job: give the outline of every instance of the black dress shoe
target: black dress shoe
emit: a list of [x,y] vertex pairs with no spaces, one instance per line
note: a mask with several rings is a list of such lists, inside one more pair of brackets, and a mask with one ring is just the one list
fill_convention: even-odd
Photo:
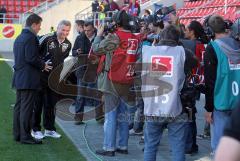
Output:
[[198,149],[192,149],[184,152],[186,153],[184,154],[191,154],[189,155],[197,154],[198,153]]
[[41,140],[33,139],[34,138],[26,140],[21,140],[21,143],[24,144],[42,144],[42,141]]
[[116,151],[118,153],[124,154],[128,154],[128,150],[124,150],[117,148]]
[[20,138],[14,138],[14,141],[19,142],[20,140]]
[[96,154],[104,156],[115,156],[115,151],[110,151],[102,150],[98,150],[97,149]]

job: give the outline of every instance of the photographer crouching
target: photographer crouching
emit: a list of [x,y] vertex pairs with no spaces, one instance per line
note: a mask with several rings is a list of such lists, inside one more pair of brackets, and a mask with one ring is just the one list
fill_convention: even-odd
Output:
[[[136,61],[138,53],[138,49],[140,41],[139,35],[131,33],[131,17],[124,11],[120,11],[113,15],[113,23],[115,27],[115,31],[111,31],[111,33],[104,32],[104,26],[100,25],[98,29],[97,35],[93,43],[93,52],[98,55],[100,55],[100,59],[98,63],[98,89],[103,92],[105,105],[104,139],[103,144],[103,149],[96,151],[96,154],[108,156],[115,156],[115,152],[124,154],[128,154],[128,140],[129,136],[128,117],[128,107],[129,105],[133,106],[135,102],[135,96],[132,96],[129,89],[133,86],[135,72],[134,71],[134,64]],[[120,142],[116,143],[117,130],[119,130],[119,141]]]

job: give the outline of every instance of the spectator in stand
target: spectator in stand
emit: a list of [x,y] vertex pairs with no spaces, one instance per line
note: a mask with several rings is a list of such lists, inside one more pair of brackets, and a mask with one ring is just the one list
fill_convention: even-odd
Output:
[[117,3],[112,0],[109,0],[110,10],[111,11],[120,10],[120,9]]
[[7,12],[6,8],[4,6],[0,6],[0,23],[4,23],[5,17],[5,16]]
[[109,2],[108,0],[103,0],[100,5],[99,9],[100,11],[105,13],[106,12],[110,11],[110,7]]
[[129,4],[129,0],[124,0],[124,4]]
[[78,33],[80,34],[84,32],[84,21],[82,20],[77,20],[75,21],[76,25],[76,28]]
[[99,4],[98,0],[94,0],[92,3],[92,12],[98,12],[99,10]]
[[136,0],[132,0],[129,5],[128,8],[128,13],[133,16],[139,16],[140,12],[141,12],[139,3],[136,2]]

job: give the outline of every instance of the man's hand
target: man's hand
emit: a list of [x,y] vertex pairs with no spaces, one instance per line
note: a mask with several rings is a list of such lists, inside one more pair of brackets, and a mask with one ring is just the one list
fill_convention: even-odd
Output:
[[48,61],[45,62],[45,66],[43,71],[45,71],[50,72],[48,71],[52,70],[53,67],[51,66],[52,62],[51,63],[49,59]]
[[100,24],[98,27],[97,36],[103,36],[104,32],[104,25]]
[[80,48],[78,49],[77,50],[78,55],[79,54],[83,54],[83,50]]
[[205,118],[208,123],[212,124],[213,123],[212,112],[206,112],[205,114]]

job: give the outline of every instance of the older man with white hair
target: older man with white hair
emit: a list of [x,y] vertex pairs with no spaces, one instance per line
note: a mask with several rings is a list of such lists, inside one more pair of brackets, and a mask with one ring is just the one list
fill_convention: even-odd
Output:
[[[49,76],[52,72],[45,72],[45,71],[41,73],[41,83],[42,87],[39,93],[38,102],[37,100],[36,105],[34,108],[33,120],[32,125],[32,136],[37,139],[41,139],[46,136],[55,138],[59,138],[62,136],[56,132],[56,129],[54,125],[55,121],[55,107],[56,103],[60,100],[61,96],[54,91],[49,87]],[[72,46],[70,42],[67,38],[69,34],[71,27],[71,23],[66,20],[62,20],[57,27],[57,31],[53,33],[45,35],[46,36],[41,37],[39,41],[40,45],[40,50],[41,56],[43,60],[51,62],[53,67],[52,71],[58,66],[63,63],[65,58],[68,57],[70,51]],[[44,135],[42,134],[41,129],[41,118],[42,108],[43,110],[43,126],[45,129]],[[55,82],[59,82],[60,75],[60,74],[55,74],[55,76],[50,78],[55,80]]]

